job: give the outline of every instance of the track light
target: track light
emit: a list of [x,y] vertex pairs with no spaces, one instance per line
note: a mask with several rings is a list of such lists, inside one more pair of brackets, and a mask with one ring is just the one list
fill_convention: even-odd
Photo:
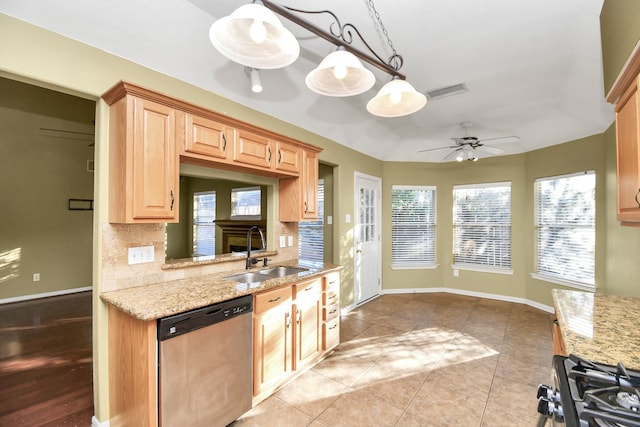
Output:
[[262,83],[261,82],[260,75],[258,70],[254,68],[250,68],[249,71],[250,80],[251,84],[251,88],[252,92],[257,93],[261,93],[263,89]]

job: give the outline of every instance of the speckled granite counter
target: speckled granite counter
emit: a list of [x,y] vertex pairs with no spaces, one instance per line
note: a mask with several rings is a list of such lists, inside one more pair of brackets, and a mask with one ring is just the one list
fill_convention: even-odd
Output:
[[614,365],[620,361],[628,368],[640,369],[640,315],[638,311],[640,304],[640,298],[627,297],[608,295],[599,295],[587,292],[554,289],[552,293],[558,322],[567,354],[575,354],[593,361]]
[[329,272],[342,270],[341,266],[329,263],[310,265],[293,262],[276,263],[274,266],[281,265],[306,268],[306,271],[280,278],[276,278],[256,283],[240,283],[223,278],[235,273],[229,272],[200,276],[101,293],[100,297],[105,301],[134,317],[143,320],[153,320],[242,296],[281,286],[301,280],[321,276]]

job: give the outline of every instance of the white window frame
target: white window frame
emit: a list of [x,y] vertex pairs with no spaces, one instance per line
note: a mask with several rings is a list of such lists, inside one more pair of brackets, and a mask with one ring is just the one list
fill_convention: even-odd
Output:
[[[495,182],[493,183],[483,183],[475,184],[453,185],[453,252],[452,254],[453,258],[452,269],[459,270],[465,270],[503,274],[513,274],[511,254],[512,256],[512,204],[511,191],[512,187],[511,182]],[[476,224],[480,226],[484,226],[496,228],[500,228],[508,230],[509,236],[509,258],[508,265],[495,265],[479,262],[477,263],[456,261],[456,256],[460,253],[461,249],[458,239],[457,229],[463,225],[456,223],[456,211],[457,205],[456,190],[479,190],[500,187],[509,187],[509,224],[496,222],[479,222],[475,223],[471,222],[465,224]]]
[[[439,267],[436,263],[437,235],[437,190],[436,186],[398,185],[392,185],[392,192],[391,224],[392,232],[392,260],[391,269],[433,269]],[[431,239],[430,248],[426,251],[432,254],[431,259],[419,261],[408,259],[409,258],[395,260],[394,251],[394,243],[400,237],[394,234],[394,227],[401,224],[395,221],[394,216],[393,199],[395,190],[410,191],[424,191],[431,192],[432,203],[431,210],[431,215],[426,217],[433,219],[430,221],[413,222],[409,221],[401,221],[402,224],[407,225],[412,224],[426,227],[425,234],[421,238]],[[419,236],[411,236],[415,238]]]
[[[596,216],[596,174],[594,170],[590,170],[576,173],[540,178],[534,180],[534,240],[535,272],[530,275],[535,279],[562,285],[588,291],[596,291],[595,274],[595,262]],[[549,226],[553,226],[573,230],[591,231],[586,237],[592,239],[593,244],[590,252],[585,252],[584,248],[574,248],[568,252],[570,259],[575,254],[583,254],[588,253],[591,259],[582,258],[574,261],[590,261],[592,274],[590,278],[586,281],[576,276],[549,273],[549,271],[540,271],[540,256],[541,250],[540,246],[541,242],[540,235],[542,226],[539,212],[539,184],[545,182],[568,179],[581,176],[593,176],[593,209],[592,216],[593,220],[588,224],[572,224],[564,222],[558,223],[545,222]],[[569,232],[570,236],[575,236],[576,232]],[[583,267],[578,271],[585,271]]]
[[[254,186],[250,187],[233,188],[231,191],[231,211],[230,220],[261,220],[262,218],[261,212],[262,206],[262,190],[260,186]],[[260,191],[260,203],[258,206],[258,214],[249,215],[245,214],[234,213],[233,197],[235,193],[251,192],[252,191]]]
[[[206,191],[202,192],[195,192],[193,195],[193,210],[192,251],[193,254],[199,256],[211,256],[215,255],[215,225],[216,209],[214,204],[213,216],[213,220],[209,222],[198,222],[198,215],[197,217],[198,209],[198,198],[205,195],[213,195],[216,199],[216,191]],[[202,253],[198,251],[198,230],[202,227],[209,228],[212,233],[212,237],[213,253]]]

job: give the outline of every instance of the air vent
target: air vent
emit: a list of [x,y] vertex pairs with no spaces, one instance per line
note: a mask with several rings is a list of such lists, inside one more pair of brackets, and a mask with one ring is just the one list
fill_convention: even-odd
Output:
[[429,100],[433,100],[445,97],[462,93],[468,91],[465,83],[461,83],[450,86],[429,91],[426,94]]

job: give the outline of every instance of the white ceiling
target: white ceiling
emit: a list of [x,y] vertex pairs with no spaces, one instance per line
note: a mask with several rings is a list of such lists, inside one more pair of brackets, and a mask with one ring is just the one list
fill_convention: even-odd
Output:
[[[250,0],[0,0],[0,12],[37,25],[125,58],[299,126],[381,160],[440,162],[449,150],[416,153],[421,150],[452,145],[451,137],[465,136],[459,122],[473,121],[469,134],[481,139],[517,135],[520,141],[496,145],[508,154],[520,153],[600,133],[613,122],[613,108],[604,101],[599,17],[604,0],[375,0],[374,4],[398,53],[404,57],[403,73],[416,89],[423,92],[460,83],[467,84],[468,92],[431,101],[419,112],[402,118],[381,118],[370,115],[364,105],[390,77],[368,65],[378,79],[374,88],[362,95],[346,98],[323,97],[307,90],[303,78],[335,47],[283,18],[283,22],[301,42],[301,57],[286,69],[261,71],[264,92],[253,94],[243,67],[229,61],[217,52],[208,40],[208,30],[214,20],[228,14]],[[375,27],[366,0],[324,0],[281,0],[282,4],[306,10],[329,9],[344,23],[349,22],[360,30],[369,44],[384,58],[392,53]],[[303,15],[306,19],[328,30],[329,20],[323,15]]]

